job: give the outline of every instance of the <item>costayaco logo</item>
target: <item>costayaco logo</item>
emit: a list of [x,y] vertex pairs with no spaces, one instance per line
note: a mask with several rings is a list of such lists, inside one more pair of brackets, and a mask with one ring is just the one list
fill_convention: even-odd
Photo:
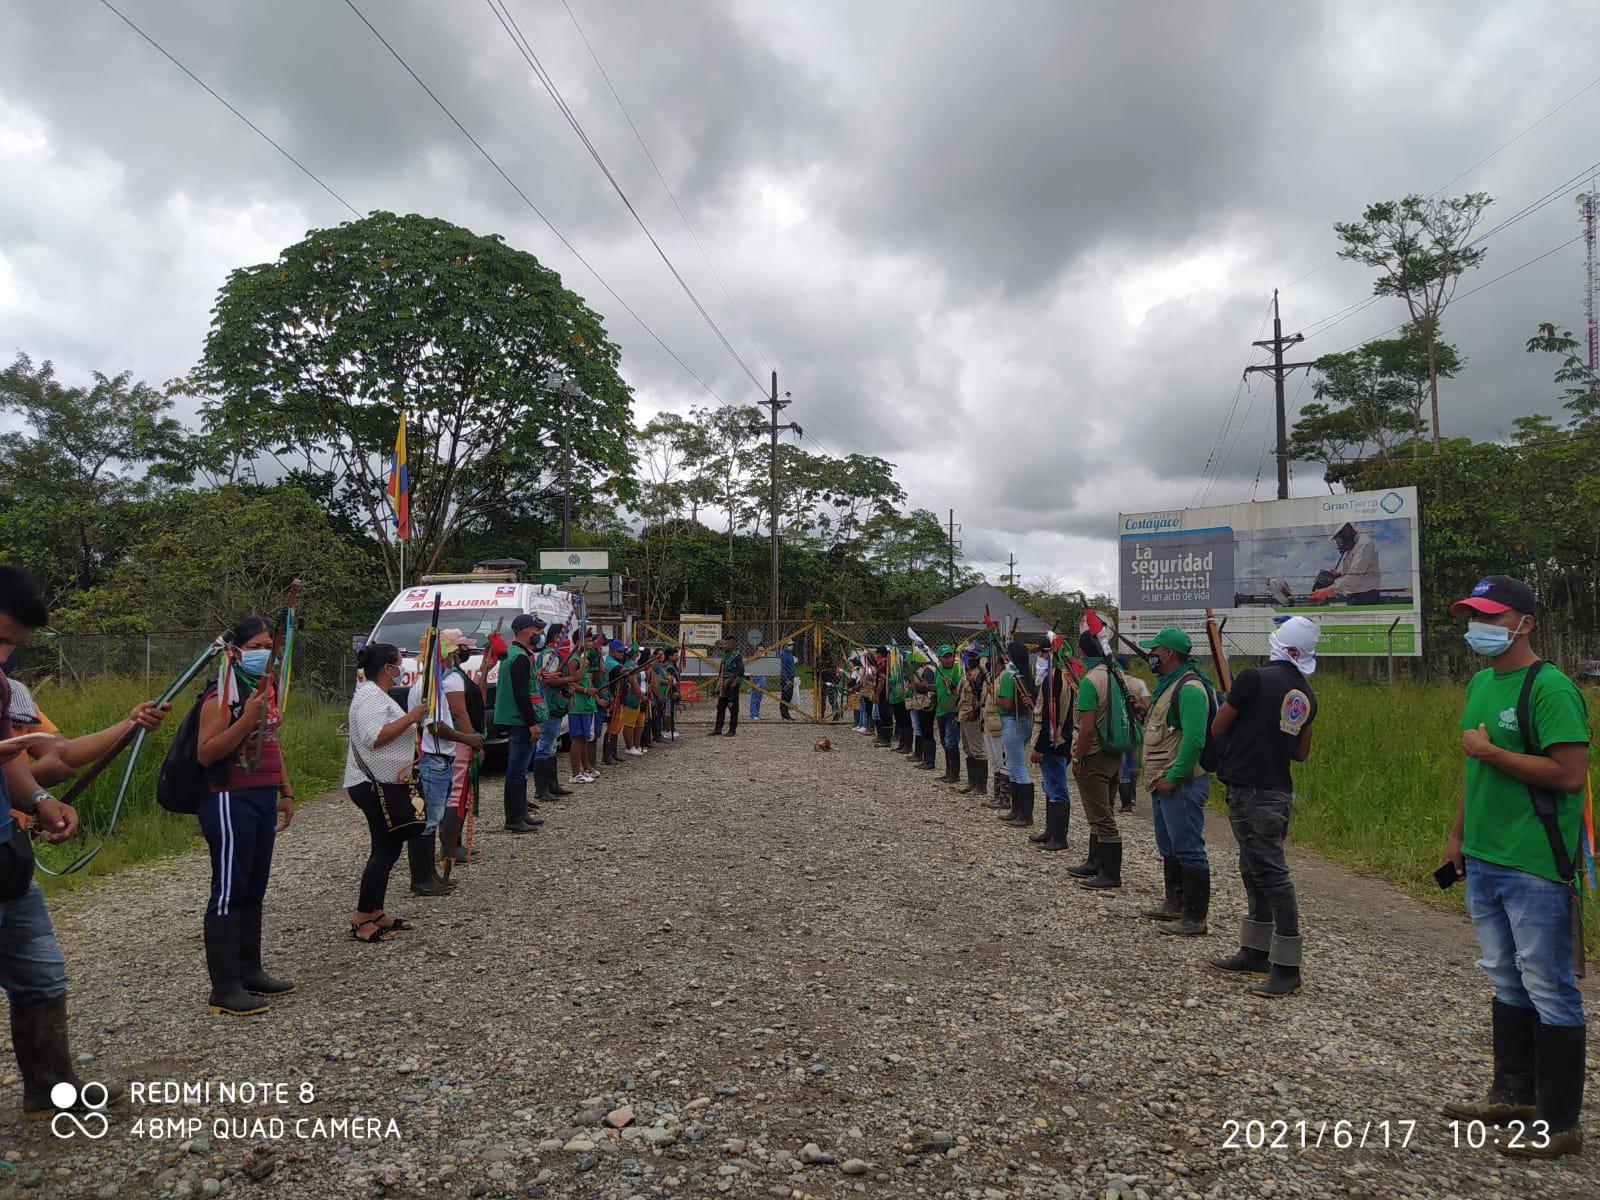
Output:
[[[79,1087],[68,1081],[62,1081],[54,1085],[51,1091],[51,1104],[59,1110],[51,1119],[51,1132],[57,1138],[70,1139],[80,1134],[92,1140],[103,1138],[109,1130],[109,1121],[104,1112],[109,1102],[109,1092],[105,1085],[97,1081],[87,1081]],[[83,1111],[72,1111],[81,1102]]]

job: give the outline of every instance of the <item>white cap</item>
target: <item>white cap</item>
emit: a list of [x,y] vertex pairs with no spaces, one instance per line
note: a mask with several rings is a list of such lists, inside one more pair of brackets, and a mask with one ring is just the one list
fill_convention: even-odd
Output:
[[1270,657],[1272,661],[1284,661],[1292,663],[1307,677],[1316,671],[1316,648],[1321,628],[1309,618],[1302,616],[1291,616],[1279,624],[1270,637]]

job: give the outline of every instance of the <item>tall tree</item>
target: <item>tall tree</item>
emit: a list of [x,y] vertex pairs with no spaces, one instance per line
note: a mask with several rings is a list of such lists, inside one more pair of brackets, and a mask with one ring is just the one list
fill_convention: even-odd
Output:
[[[596,313],[532,255],[437,219],[380,213],[310,234],[271,262],[234,271],[218,296],[204,354],[191,384],[208,397],[203,409],[208,430],[225,432],[248,451],[304,455],[327,462],[358,496],[369,527],[381,545],[391,586],[399,581],[398,551],[385,534],[387,464],[401,410],[408,421],[413,537],[409,557],[424,570],[433,567],[454,533],[494,509],[531,504],[560,484],[562,427],[570,435],[575,473],[606,478],[620,496],[631,489],[630,390],[618,374],[619,352]],[[570,380],[584,399],[569,403],[559,379]]]
[[1565,385],[1563,389],[1564,405],[1573,415],[1572,424],[1583,425],[1600,421],[1600,377],[1579,354],[1579,344],[1569,329],[1558,331],[1552,322],[1538,324],[1536,335],[1528,340],[1525,348],[1528,353],[1544,352],[1558,355],[1563,361],[1553,374],[1555,382]]
[[1368,206],[1359,221],[1334,224],[1341,244],[1338,256],[1379,270],[1373,294],[1399,297],[1406,305],[1413,326],[1425,340],[1429,369],[1430,418],[1435,454],[1442,450],[1438,397],[1438,343],[1441,317],[1453,298],[1462,274],[1480,265],[1486,253],[1472,236],[1492,198],[1480,192],[1449,199],[1428,198],[1414,194]]

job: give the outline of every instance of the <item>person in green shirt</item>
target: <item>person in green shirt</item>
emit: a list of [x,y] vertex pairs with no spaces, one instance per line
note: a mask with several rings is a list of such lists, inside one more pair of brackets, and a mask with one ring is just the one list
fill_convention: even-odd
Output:
[[956,663],[954,646],[946,642],[938,647],[938,665],[935,671],[934,713],[937,721],[940,745],[944,748],[945,771],[938,781],[944,783],[959,783],[961,779],[958,756],[960,744],[960,731],[956,712],[962,677],[961,667]]
[[572,782],[579,784],[591,783],[599,778],[593,762],[592,743],[596,731],[598,682],[596,678],[599,656],[592,646],[580,638],[572,653],[571,660],[573,679],[568,710],[569,762]]
[[1191,660],[1192,641],[1188,633],[1170,626],[1139,646],[1148,653],[1158,676],[1143,730],[1143,779],[1150,796],[1156,845],[1163,864],[1165,895],[1162,904],[1143,910],[1141,915],[1162,922],[1161,932],[1195,936],[1206,934],[1210,892],[1210,873],[1204,838],[1205,807],[1211,779],[1199,764],[1212,709],[1211,691]]
[[1581,1151],[1580,1115],[1585,1069],[1586,1023],[1574,966],[1575,905],[1580,903],[1575,877],[1583,798],[1587,783],[1589,731],[1583,694],[1553,665],[1540,660],[1530,643],[1538,606],[1530,587],[1506,575],[1482,579],[1451,613],[1467,618],[1466,642],[1490,663],[1469,682],[1461,722],[1466,779],[1456,819],[1443,851],[1447,866],[1466,878],[1467,908],[1494,993],[1491,1018],[1494,1073],[1484,1102],[1446,1104],[1449,1115],[1493,1123],[1523,1122],[1527,1135],[1498,1147],[1502,1153],[1547,1159]]

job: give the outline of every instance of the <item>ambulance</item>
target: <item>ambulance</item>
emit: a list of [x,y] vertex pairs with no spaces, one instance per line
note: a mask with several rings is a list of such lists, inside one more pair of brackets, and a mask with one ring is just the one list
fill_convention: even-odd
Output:
[[[417,676],[419,645],[431,622],[436,596],[439,601],[439,628],[456,630],[478,641],[480,652],[467,662],[469,675],[477,669],[490,636],[498,624],[502,638],[510,642],[512,619],[525,612],[551,624],[560,623],[572,629],[578,619],[573,595],[553,585],[520,582],[513,572],[476,571],[466,575],[426,576],[421,584],[401,590],[374,627],[367,640],[395,644],[403,652],[402,675],[393,695],[405,707],[407,692]],[[490,668],[485,689],[488,712],[493,711],[499,663]],[[504,733],[497,727],[491,729],[490,743],[504,742]]]

